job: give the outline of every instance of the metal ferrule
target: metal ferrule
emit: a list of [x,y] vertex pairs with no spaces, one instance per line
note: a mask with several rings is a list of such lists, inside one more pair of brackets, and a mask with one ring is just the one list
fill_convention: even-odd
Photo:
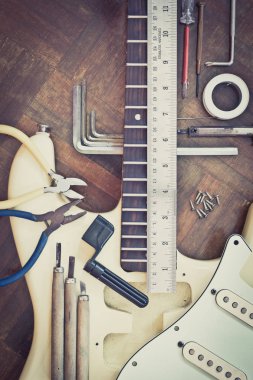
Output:
[[76,278],[66,278],[65,280],[65,284],[71,284],[76,283]]

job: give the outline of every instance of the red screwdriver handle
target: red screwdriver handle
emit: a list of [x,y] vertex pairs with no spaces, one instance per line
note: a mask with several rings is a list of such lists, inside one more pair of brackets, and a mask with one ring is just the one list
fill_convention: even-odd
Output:
[[184,34],[184,41],[183,60],[183,66],[182,79],[182,83],[188,83],[188,73],[189,55],[189,45],[190,29],[189,25],[185,25]]

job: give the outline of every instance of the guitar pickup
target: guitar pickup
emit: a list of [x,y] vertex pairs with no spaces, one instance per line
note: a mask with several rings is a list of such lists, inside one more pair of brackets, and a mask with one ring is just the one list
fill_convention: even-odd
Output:
[[246,374],[240,370],[216,355],[207,349],[195,342],[190,341],[185,344],[183,348],[183,355],[185,359],[208,374],[219,380],[223,380],[227,378],[239,380],[247,380]]
[[253,305],[236,294],[229,290],[225,289],[223,289],[218,292],[216,296],[216,302],[218,306],[225,310],[250,326],[253,327]]

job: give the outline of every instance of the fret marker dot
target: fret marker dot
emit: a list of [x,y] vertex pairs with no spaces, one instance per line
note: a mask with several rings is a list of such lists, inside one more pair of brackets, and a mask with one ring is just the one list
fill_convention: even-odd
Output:
[[141,120],[141,114],[135,114],[135,120]]

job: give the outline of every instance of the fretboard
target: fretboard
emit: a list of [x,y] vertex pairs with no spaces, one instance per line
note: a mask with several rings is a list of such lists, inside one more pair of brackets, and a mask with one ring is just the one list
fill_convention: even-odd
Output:
[[122,199],[122,225],[121,256],[121,265],[124,270],[129,271],[147,271],[147,0],[128,0],[127,43],[127,53],[126,74],[124,143],[123,154]]

